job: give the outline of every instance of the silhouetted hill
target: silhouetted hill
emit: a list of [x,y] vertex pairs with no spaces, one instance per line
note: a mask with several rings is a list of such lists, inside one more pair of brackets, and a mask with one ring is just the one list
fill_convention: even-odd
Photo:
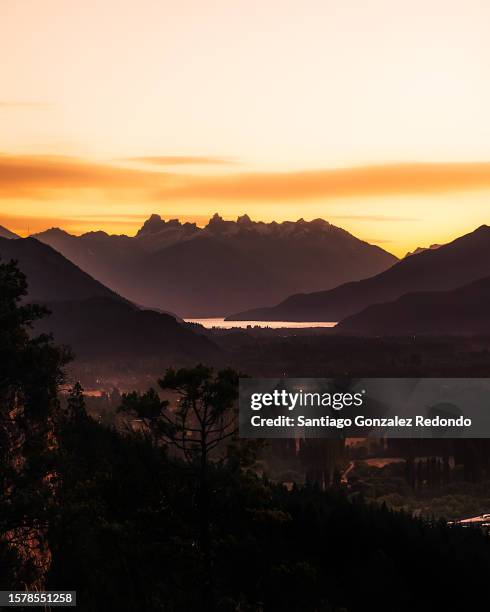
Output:
[[192,331],[179,323],[170,315],[148,310],[141,310],[130,304],[103,297],[95,297],[91,299],[46,303],[52,313],[36,325],[36,331],[52,332],[57,342],[69,345],[73,350],[76,358],[85,361],[101,361],[116,364],[123,362],[129,363],[134,371],[151,363],[157,366],[181,363],[194,363],[205,360],[213,361],[220,353],[216,345],[209,339]]
[[362,335],[391,336],[420,334],[463,335],[490,334],[490,278],[485,278],[455,290],[411,293],[402,296],[395,301],[370,306],[359,313],[345,319],[337,326],[335,332]]
[[157,215],[151,215],[134,238],[108,235],[103,232],[94,232],[77,237],[56,228],[35,236],[40,240],[49,244],[100,281],[137,303],[149,305],[190,317],[217,316],[260,303],[272,303],[295,291],[311,291],[335,286],[347,280],[364,278],[387,268],[395,262],[396,258],[380,248],[359,240],[347,232],[322,220],[273,223],[252,222],[246,214],[236,221],[225,221],[216,214],[204,228],[174,220],[165,222]]
[[476,230],[434,250],[426,250],[421,253],[403,259],[384,272],[364,280],[343,284],[335,289],[307,294],[299,294],[293,295],[274,307],[255,309],[229,316],[228,320],[339,321],[362,310],[370,305],[394,300],[404,294],[415,291],[446,290],[454,289],[476,280],[490,275],[490,228],[484,225]]
[[103,232],[90,232],[79,237],[71,235],[57,227],[34,236],[35,238],[57,250],[83,270],[96,278],[106,286],[113,288],[119,293],[139,303],[145,303],[131,292],[131,283],[126,281],[132,279],[134,274],[131,270],[146,254],[143,244],[126,236],[111,236]]
[[3,261],[17,260],[20,268],[26,275],[29,286],[28,300],[46,305],[52,314],[40,322],[36,329],[53,333],[57,342],[69,344],[77,356],[86,359],[109,360],[113,363],[134,359],[135,370],[139,360],[170,364],[174,358],[180,362],[187,361],[192,362],[209,359],[218,354],[218,349],[212,342],[181,324],[168,314],[146,310],[142,310],[89,276],[51,247],[32,238],[13,240],[0,238],[0,256]]
[[93,278],[51,247],[33,238],[29,238],[13,240],[0,238],[0,256],[3,261],[17,260],[20,268],[27,277],[29,286],[29,301],[48,302],[66,300],[77,300],[95,297],[106,297],[124,302],[123,298]]
[[20,237],[3,226],[0,225],[0,238],[12,239],[16,239]]

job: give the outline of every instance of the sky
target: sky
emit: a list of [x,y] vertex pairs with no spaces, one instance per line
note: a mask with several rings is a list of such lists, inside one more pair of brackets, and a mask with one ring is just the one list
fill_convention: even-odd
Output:
[[445,242],[490,221],[490,36],[490,3],[485,0],[246,0],[83,0],[0,0],[0,219],[0,223],[24,236],[56,225],[77,234],[96,229],[132,235],[151,213],[203,223],[216,211],[228,219],[246,213],[254,219],[270,221],[323,218],[398,255],[419,246]]

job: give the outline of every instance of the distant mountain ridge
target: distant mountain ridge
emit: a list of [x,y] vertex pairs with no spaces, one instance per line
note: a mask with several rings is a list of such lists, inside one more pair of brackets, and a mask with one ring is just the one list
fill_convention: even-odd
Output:
[[406,257],[410,257],[408,256],[419,254],[425,251],[426,250],[434,250],[438,248],[440,248],[441,244],[432,244],[428,247],[418,247],[412,251],[407,252],[405,256]]
[[306,294],[295,294],[273,307],[255,309],[228,316],[228,320],[274,320],[297,321],[340,321],[361,311],[371,305],[394,300],[406,293],[417,291],[441,291],[454,289],[490,275],[490,227],[483,225],[474,231],[436,249],[422,252],[405,258],[387,270],[364,280],[342,284],[334,289]]
[[274,303],[295,291],[310,291],[332,287],[349,280],[364,278],[389,268],[398,259],[379,247],[371,245],[321,219],[278,223],[253,222],[246,214],[235,221],[225,221],[216,213],[202,229],[193,223],[182,223],[176,219],[164,222],[159,215],[152,215],[134,237],[109,235],[103,232],[91,232],[78,237],[54,228],[34,237],[50,245],[104,284],[137,303],[160,308],[188,317],[219,316],[260,303]]
[[0,226],[0,238],[12,239],[16,239],[20,237],[5,227],[1,225]]
[[446,335],[467,335],[490,334],[490,276],[454,290],[410,293],[403,295],[395,301],[370,306],[359,313],[345,319],[336,327],[336,332],[366,336]]
[[68,300],[80,300],[97,297],[108,298],[118,301],[127,302],[124,298],[106,287],[47,245],[33,238],[26,238],[14,240],[0,238],[0,257],[3,262],[14,260],[18,261],[20,268],[27,277],[29,285],[29,301],[48,302]]
[[21,270],[27,277],[29,293],[26,301],[40,303],[47,306],[51,314],[35,324],[35,331],[53,332],[56,342],[70,345],[77,357],[89,360],[104,360],[112,364],[133,364],[135,368],[138,362],[155,364],[190,363],[197,361],[214,359],[220,351],[210,340],[192,331],[168,314],[141,309],[88,275],[50,246],[32,238],[13,240],[0,238],[0,258],[2,262],[16,260]]
[[194,364],[201,361],[212,362],[220,357],[220,351],[212,341],[178,322],[172,316],[149,310],[141,310],[129,304],[102,297],[96,297],[84,300],[71,300],[46,304],[52,314],[36,324],[35,331],[52,332],[57,342],[71,346],[77,359],[90,362],[102,362],[127,367],[130,363],[133,370],[162,368],[178,364]]

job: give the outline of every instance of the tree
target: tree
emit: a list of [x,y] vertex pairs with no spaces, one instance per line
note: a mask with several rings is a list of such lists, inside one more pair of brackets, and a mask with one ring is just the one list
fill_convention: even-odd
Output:
[[35,336],[32,331],[34,323],[48,312],[43,307],[23,303],[27,292],[27,280],[14,261],[7,263],[0,262],[0,538],[18,553],[23,560],[18,569],[16,580],[18,585],[24,583],[41,586],[49,556],[45,547],[44,534],[46,519],[45,510],[51,494],[48,472],[48,457],[54,441],[54,418],[59,409],[57,397],[58,386],[63,380],[63,367],[69,359],[68,353],[54,345],[50,336],[45,335]]
[[83,388],[78,380],[73,387],[69,391],[67,403],[67,417],[70,421],[77,422],[87,419],[87,414]]
[[225,441],[235,436],[238,430],[238,418],[235,406],[238,394],[238,375],[233,369],[225,369],[215,373],[212,369],[201,364],[193,368],[168,369],[164,377],[158,381],[162,391],[175,393],[177,397],[175,403],[161,399],[153,388],[142,394],[135,392],[123,395],[121,410],[127,414],[141,420],[151,434],[156,444],[165,443],[173,446],[190,465],[197,469],[198,481],[199,548],[203,558],[206,573],[204,588],[204,609],[212,609],[211,566],[211,533],[209,467],[211,456],[220,449]]

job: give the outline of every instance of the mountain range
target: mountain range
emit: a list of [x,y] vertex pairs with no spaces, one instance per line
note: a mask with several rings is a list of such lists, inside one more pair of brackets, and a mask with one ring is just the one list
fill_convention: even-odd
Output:
[[16,260],[27,278],[29,291],[27,300],[45,305],[51,313],[35,325],[35,332],[52,332],[57,343],[70,345],[76,357],[85,360],[103,359],[115,364],[144,362],[157,364],[192,363],[202,360],[213,360],[220,352],[213,342],[180,323],[171,315],[139,308],[80,269],[53,248],[32,238],[11,240],[0,237],[0,257],[2,261]]
[[[340,321],[334,332],[361,335],[466,334],[490,333],[490,227],[483,226],[447,244],[418,250],[380,273],[359,281],[344,283],[330,290],[294,295],[273,307],[249,310],[227,318],[233,320]],[[15,239],[15,234],[1,228],[9,238],[0,237],[0,257],[4,260],[16,259],[29,280],[29,300],[46,304],[53,314],[38,324],[38,330],[54,332],[57,341],[71,345],[79,356],[90,360],[95,358],[127,360],[167,359],[169,363],[173,361],[211,359],[218,356],[219,350],[213,342],[168,313],[152,311],[136,305],[77,266],[52,247],[34,238]],[[106,261],[106,272],[117,268],[128,283],[137,268],[142,278],[169,278],[169,269],[173,271],[175,284],[182,283],[183,260],[194,257],[193,275],[185,276],[186,286],[194,293],[198,309],[201,292],[205,292],[208,265],[211,257],[219,265],[227,265],[229,252],[235,244],[235,265],[240,255],[244,270],[226,282],[219,276],[224,294],[237,284],[246,289],[255,277],[247,267],[247,243],[250,257],[257,257],[256,245],[273,244],[264,256],[270,264],[279,242],[293,243],[292,253],[304,242],[326,241],[332,247],[350,245],[355,252],[364,243],[324,221],[273,224],[255,223],[241,216],[237,222],[225,221],[215,215],[203,231],[193,224],[175,221],[165,222],[153,214],[134,238],[94,232],[77,237],[58,230],[50,230],[44,233],[75,257],[85,258],[86,265]],[[167,265],[165,275],[159,266],[162,260]],[[290,253],[285,252],[282,260],[288,260]],[[345,261],[340,256],[337,267]],[[147,270],[136,266],[145,263]]]
[[254,222],[246,214],[235,221],[225,221],[216,213],[204,228],[177,220],[163,221],[159,215],[152,215],[134,237],[109,235],[103,232],[91,232],[76,237],[56,228],[37,234],[35,238],[51,246],[102,283],[136,303],[164,309],[186,317],[201,317],[220,316],[260,304],[274,303],[297,291],[312,291],[332,288],[344,282],[368,277],[387,269],[398,260],[382,249],[362,241],[345,231],[323,220],[272,223]]
[[473,335],[490,333],[490,276],[452,291],[437,291],[408,293],[394,301],[370,306],[359,313],[346,318],[337,325],[336,332],[366,336],[401,336],[427,334],[434,335]]
[[52,248],[32,238],[20,239],[15,240],[0,238],[0,256],[3,261],[16,260],[20,268],[27,278],[29,289],[29,301],[41,303],[71,300],[80,300],[97,297],[108,298],[119,301],[127,301],[120,296],[81,270],[74,264]]
[[477,280],[490,276],[490,227],[483,225],[474,231],[436,249],[429,249],[405,258],[385,271],[363,280],[343,284],[331,290],[302,294],[295,294],[273,307],[258,308],[229,316],[227,320],[336,321],[340,321],[363,310],[371,305],[392,301],[407,293],[423,291],[446,291],[456,289]]

